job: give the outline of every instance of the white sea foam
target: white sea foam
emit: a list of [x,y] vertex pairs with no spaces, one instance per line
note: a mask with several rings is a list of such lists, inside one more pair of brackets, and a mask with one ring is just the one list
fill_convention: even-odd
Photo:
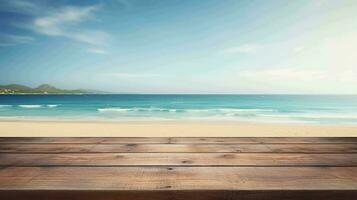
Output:
[[112,108],[102,108],[96,109],[100,112],[127,112],[131,110],[131,109],[118,108],[114,108],[114,107]]
[[177,112],[177,109],[173,109],[157,108],[153,107],[147,108],[124,108],[112,107],[110,108],[102,108],[96,109],[100,112]]
[[259,116],[267,117],[282,118],[286,117],[287,118],[298,118],[317,119],[357,119],[357,113],[296,113],[284,114],[280,113],[282,114],[262,114]]
[[47,107],[52,108],[54,108],[58,106],[59,105],[51,104],[49,105],[47,105]]
[[253,108],[241,109],[237,108],[235,109],[219,109],[217,110],[226,111],[241,112],[272,112],[276,110],[272,109],[251,109]]
[[24,108],[39,108],[42,106],[40,105],[19,105],[19,107]]
[[130,108],[110,107],[106,107],[108,108],[101,108],[97,109],[97,111],[102,112],[122,112],[120,113],[127,112],[162,112],[177,113],[175,112],[184,113],[189,113],[193,114],[195,113],[208,114],[213,113],[226,115],[245,114],[263,112],[272,112],[275,110],[269,109],[240,109],[232,108],[212,109],[180,109],[160,108],[155,107],[143,108],[138,107]]
[[253,112],[251,113],[258,112],[272,112],[275,110],[271,109],[249,109],[231,108],[218,108],[216,109],[188,109],[184,111],[189,112],[209,112],[226,113],[242,113]]
[[357,113],[346,113],[320,112],[292,113],[280,112],[277,110],[266,108],[268,109],[260,108],[222,108],[194,109],[175,109],[171,108],[149,107],[144,108],[140,107],[123,108],[117,107],[108,107],[106,108],[99,108],[98,111],[104,113],[110,113],[116,117],[143,117],[143,116],[152,118],[157,117],[165,119],[188,119],[211,120],[229,120],[273,122],[273,121],[282,122],[316,122],[316,120],[320,120],[324,121],[329,120],[357,120]]
[[5,108],[12,107],[12,105],[0,105],[0,108]]

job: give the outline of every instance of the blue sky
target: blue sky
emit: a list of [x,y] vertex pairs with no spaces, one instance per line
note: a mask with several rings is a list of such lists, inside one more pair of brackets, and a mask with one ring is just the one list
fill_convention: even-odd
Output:
[[0,0],[0,84],[18,83],[33,86],[45,83],[68,89],[85,88],[128,93],[293,93],[311,94],[332,93],[344,94],[357,93],[357,0],[298,0],[294,1],[256,0],[122,0],[78,0],[74,1],[28,0]]

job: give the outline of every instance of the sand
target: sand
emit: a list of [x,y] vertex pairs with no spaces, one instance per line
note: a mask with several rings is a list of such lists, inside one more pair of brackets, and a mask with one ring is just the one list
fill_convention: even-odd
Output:
[[0,121],[0,137],[90,137],[99,136],[106,137],[295,137],[357,137],[357,126],[341,125],[322,125],[300,124],[275,124],[236,122],[181,122],[89,122],[38,121]]

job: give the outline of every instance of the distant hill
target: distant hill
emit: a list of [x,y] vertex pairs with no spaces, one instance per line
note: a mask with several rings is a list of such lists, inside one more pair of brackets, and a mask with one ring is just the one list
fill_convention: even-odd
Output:
[[43,84],[35,88],[32,88],[27,86],[16,84],[12,84],[8,85],[0,85],[0,94],[103,94],[107,92],[92,90],[80,89],[74,90],[70,90],[60,89],[48,84]]

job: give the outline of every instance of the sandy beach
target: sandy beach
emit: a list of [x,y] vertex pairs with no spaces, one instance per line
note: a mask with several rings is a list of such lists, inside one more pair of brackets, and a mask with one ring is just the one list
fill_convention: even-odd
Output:
[[236,122],[185,122],[181,121],[177,122],[124,122],[76,122],[54,121],[0,121],[0,136],[3,137],[92,137],[96,136],[109,137],[357,137],[357,126],[350,125],[322,125],[300,124],[272,124],[258,123]]

